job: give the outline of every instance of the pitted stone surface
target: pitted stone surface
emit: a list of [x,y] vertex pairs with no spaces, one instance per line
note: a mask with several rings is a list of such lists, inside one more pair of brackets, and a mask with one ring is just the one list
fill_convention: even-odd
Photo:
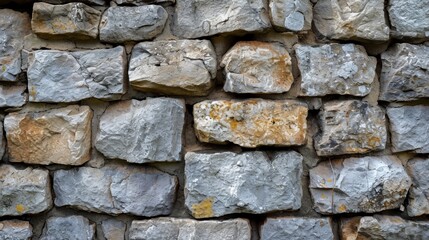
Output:
[[172,28],[173,34],[183,38],[198,38],[206,36],[210,36],[221,33],[244,32],[252,32],[270,29],[271,25],[268,13],[268,7],[265,1],[261,0],[256,0],[252,1],[246,0],[237,0],[233,1],[227,0],[220,0],[216,1],[208,0],[176,0],[176,11],[174,16]]
[[140,216],[150,217],[160,215],[167,215],[171,213],[175,199],[176,190],[178,182],[176,177],[149,167],[142,167],[127,165],[110,164],[98,169],[96,168],[83,167],[70,170],[57,170],[54,175],[53,185],[56,197],[55,204],[57,207],[68,206],[83,210],[114,215],[125,213]]
[[93,240],[95,237],[95,224],[89,222],[87,218],[81,216],[75,215],[64,217],[52,217],[47,220],[40,239],[41,240],[67,239],[70,240]]
[[376,157],[366,156],[368,157],[342,159],[323,161],[316,167],[310,170],[310,190],[316,211],[323,214],[358,213],[356,212],[372,213],[386,210],[399,208],[403,202],[411,185],[411,179],[407,174],[399,159],[393,156],[384,156]]
[[26,92],[27,86],[22,84],[17,84],[19,85],[0,85],[0,107],[20,107],[27,103],[28,95]]
[[319,115],[319,119],[321,127],[321,132],[315,138],[315,148],[319,156],[327,156],[349,154],[365,153],[373,151],[385,149],[387,134],[384,111],[379,106],[370,106],[369,103],[357,100],[348,100],[344,101],[331,101],[324,104],[323,109]]
[[45,170],[27,168],[20,170],[10,165],[0,165],[0,216],[18,216],[26,214],[33,214],[40,213],[47,210],[52,207],[52,197],[50,187],[49,173]]
[[392,152],[413,151],[420,153],[429,153],[429,106],[419,105],[413,106],[387,107],[387,114],[389,118],[390,126],[392,148]]
[[123,159],[129,162],[137,163],[173,161],[180,161],[182,153],[182,138],[185,114],[185,105],[183,100],[168,98],[152,98],[142,101],[133,100],[127,101],[123,101],[110,106],[107,109],[100,119],[100,125],[95,144],[96,148],[108,158],[116,158]]
[[371,90],[371,85],[376,75],[375,69],[377,64],[376,58],[368,56],[365,50],[362,46],[353,44],[341,44],[333,43],[319,46],[311,46],[297,45],[295,48],[298,61],[298,66],[301,72],[301,95],[306,96],[324,96],[330,94],[350,95],[359,96],[366,96]]
[[59,38],[72,39],[95,39],[98,35],[98,28],[101,17],[101,12],[85,4],[76,2],[62,5],[53,5],[41,2],[36,2],[33,6],[33,10],[31,24],[33,32],[43,38],[54,38],[61,39]]
[[106,240],[123,240],[125,239],[126,225],[124,222],[114,219],[108,219],[103,221],[102,222],[101,226],[103,233],[103,235]]
[[392,30],[393,36],[400,38],[402,37],[411,38],[416,38],[429,39],[429,0],[411,0],[407,1],[395,0],[389,0],[389,4],[387,5],[387,9],[389,14],[390,22],[392,26]]
[[30,17],[27,13],[23,13],[14,11],[9,9],[0,9],[0,81],[17,81],[22,72],[21,67],[22,60],[21,53],[24,43],[24,37],[31,33]]
[[212,220],[200,221],[189,219],[167,218],[155,218],[157,219],[139,220],[132,221],[129,238],[131,240],[138,240],[142,239],[149,240],[168,240],[172,239],[183,240],[195,239],[214,240],[251,240],[251,227],[249,221],[245,219],[235,219],[219,221]]
[[89,98],[110,99],[116,99],[125,93],[126,87],[124,78],[126,66],[126,56],[124,48],[121,46],[110,49],[102,49],[83,51],[71,52],[51,50],[41,50],[35,51],[29,63],[28,74],[29,101],[34,102],[73,102]]
[[380,100],[391,101],[406,101],[429,97],[429,46],[421,45],[415,45],[404,43],[396,44],[381,54],[382,64],[382,70],[380,78],[381,87],[380,90]]
[[8,143],[9,161],[44,165],[51,164],[80,165],[90,160],[91,138],[91,126],[92,112],[88,106],[71,105],[63,108],[50,109],[42,107],[34,109],[26,108],[21,111],[8,114],[5,118],[4,122],[4,126]]
[[109,7],[103,14],[100,25],[100,40],[105,42],[120,43],[130,41],[139,41],[148,40],[153,38],[160,34],[163,30],[168,17],[168,13],[163,7],[156,5],[144,5],[146,6],[128,7]]
[[224,91],[228,92],[245,93],[278,93],[287,92],[290,88],[293,82],[292,67],[291,58],[285,47],[278,43],[272,43],[252,41],[246,42],[238,42],[224,55],[220,66],[223,67],[226,78],[224,87]]
[[131,86],[137,90],[148,92],[156,92],[175,95],[203,96],[209,93],[213,84],[212,79],[216,77],[217,68],[216,55],[214,48],[210,41],[206,40],[173,40],[169,41],[142,42],[136,45],[133,49],[128,72]]
[[412,180],[412,185],[409,191],[407,210],[409,216],[420,216],[425,214],[429,214],[429,177],[427,171],[429,168],[429,158],[424,159],[422,158],[416,158],[408,161],[407,166],[408,173]]
[[306,31],[311,29],[313,14],[312,4],[311,4],[310,0],[269,0],[269,6],[271,21],[275,29],[290,31]]
[[386,23],[384,14],[384,0],[318,0],[314,7],[314,23],[318,31],[325,36],[332,39],[352,40],[363,41],[385,41],[389,40],[389,28]]
[[249,99],[247,100],[208,100],[195,104],[193,109],[195,133],[199,140],[203,142],[218,143],[232,142],[241,146],[252,148],[264,145],[285,146],[306,144],[307,120],[308,109],[306,104],[297,101],[289,100],[284,100],[278,101],[258,99]]
[[248,213],[259,214],[282,210],[298,210],[301,206],[302,189],[301,182],[303,157],[295,151],[275,152],[271,159],[263,152],[247,152],[239,154],[228,152],[209,154],[202,153],[188,152],[185,157],[185,204],[195,218],[208,218],[221,216],[234,213]]
[[331,220],[328,218],[315,218],[293,217],[285,217],[281,218],[268,218],[261,228],[261,240],[304,240],[318,240],[322,239],[327,240],[333,240],[334,237]]
[[15,220],[6,220],[4,221],[0,221],[0,239],[5,240],[30,240],[33,234],[32,231],[32,227],[29,222],[25,221]]

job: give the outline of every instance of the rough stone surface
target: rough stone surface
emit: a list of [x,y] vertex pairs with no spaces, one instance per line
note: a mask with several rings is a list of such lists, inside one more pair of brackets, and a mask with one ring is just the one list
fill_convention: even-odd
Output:
[[324,96],[330,94],[350,95],[359,96],[366,96],[371,90],[371,85],[376,75],[375,71],[377,64],[376,58],[368,56],[363,46],[352,44],[340,44],[335,43],[318,46],[309,46],[297,45],[295,49],[298,61],[298,65],[301,72],[301,95],[306,96]]
[[412,180],[412,185],[409,191],[407,211],[409,216],[420,216],[425,214],[429,214],[429,177],[427,173],[427,169],[429,169],[429,158],[424,159],[420,158],[416,158],[408,161],[407,166],[408,173]]
[[239,42],[224,55],[220,66],[223,67],[226,78],[224,89],[226,92],[247,93],[278,93],[287,92],[290,88],[293,82],[292,67],[291,58],[285,47],[278,43],[270,43],[264,42],[251,41],[247,42]]
[[429,0],[414,0],[408,1],[394,0],[390,0],[387,8],[389,13],[390,22],[392,26],[392,30],[393,36],[401,38],[401,37],[414,38],[423,38],[429,39]]
[[170,41],[143,42],[136,45],[133,49],[128,73],[131,86],[137,90],[148,92],[157,92],[167,94],[179,95],[202,96],[207,95],[210,91],[213,84],[212,79],[216,77],[217,68],[216,55],[214,48],[210,41],[206,40],[174,40]]
[[224,0],[215,1],[209,0],[178,0],[176,3],[176,11],[174,17],[172,30],[175,35],[184,38],[196,38],[213,35],[221,33],[242,32],[250,32],[266,30],[271,27],[271,25],[268,14],[268,7],[265,1],[261,0],[250,1],[248,0],[234,0],[236,1]]
[[125,223],[118,220],[112,219],[107,219],[109,220],[102,221],[101,228],[102,226],[103,235],[106,240],[124,240],[125,238],[126,225]]
[[269,0],[269,6],[271,21],[274,27],[279,30],[296,31],[306,31],[311,29],[313,14],[312,4],[311,4],[310,0]]
[[365,153],[373,151],[385,149],[387,135],[385,115],[384,111],[380,107],[368,105],[369,103],[357,100],[346,100],[344,101],[331,101],[324,104],[323,109],[319,115],[319,119],[321,127],[321,132],[315,138],[315,148],[319,156],[327,156],[349,154]]
[[17,216],[27,214],[34,214],[42,212],[52,207],[52,200],[49,175],[48,171],[36,169],[28,168],[20,170],[10,165],[0,165],[0,216]]
[[380,90],[380,100],[391,101],[406,101],[429,97],[429,46],[421,45],[415,45],[404,43],[396,44],[381,54],[382,64],[382,70],[380,78],[381,87]]
[[118,43],[130,41],[139,41],[148,40],[153,38],[160,34],[163,30],[168,17],[168,13],[163,7],[156,5],[145,5],[147,6],[129,7],[109,7],[103,14],[100,25],[100,40],[105,42]]
[[21,111],[8,114],[5,118],[4,122],[4,126],[8,143],[9,161],[14,162],[21,162],[33,164],[41,164],[45,165],[50,164],[80,165],[86,162],[90,159],[91,140],[91,126],[92,112],[88,106],[71,105],[63,108],[50,109],[42,107],[34,109],[25,109]]
[[81,3],[76,2],[62,5],[53,5],[41,2],[36,2],[33,6],[33,10],[31,24],[33,32],[43,38],[89,39],[95,39],[98,35],[98,28],[101,17],[101,13],[100,11]]
[[228,152],[209,154],[188,152],[185,157],[185,204],[195,218],[205,218],[216,217],[234,213],[251,213],[258,214],[282,210],[298,210],[301,206],[302,189],[301,182],[303,157],[295,151],[274,153],[271,159],[263,152],[247,152],[240,154]]
[[218,143],[232,142],[241,146],[252,148],[264,145],[284,146],[297,145],[301,145],[306,143],[307,119],[308,110],[306,104],[297,101],[289,100],[276,101],[256,99],[241,100],[218,100],[212,101],[208,100],[195,104],[193,108],[195,133],[198,139],[203,142]]
[[142,101],[133,100],[120,102],[110,106],[107,109],[100,119],[100,125],[96,140],[96,148],[108,158],[116,158],[123,159],[129,162],[137,163],[141,163],[163,161],[180,161],[182,153],[182,140],[185,112],[185,105],[183,100],[167,98],[153,98]]
[[40,240],[52,240],[56,239],[79,240],[93,240],[95,236],[95,224],[89,222],[87,218],[81,216],[75,215],[65,217],[52,217],[47,220]]
[[429,106],[419,105],[414,106],[387,107],[387,114],[389,118],[390,126],[392,149],[393,152],[412,151],[419,153],[429,153]]
[[[80,2],[82,2],[86,4],[93,5],[105,5],[106,1],[104,0],[78,0]],[[43,2],[45,2],[53,4],[63,4],[67,3],[76,2],[77,0],[43,0]],[[32,0],[30,1],[35,1],[33,0]]]
[[6,220],[4,221],[0,221],[0,239],[5,240],[30,240],[33,234],[32,233],[32,227],[29,222],[25,221],[15,220]]
[[174,4],[175,2],[175,0],[114,0],[115,3],[119,5],[133,5],[137,6],[149,4],[155,3],[156,4],[160,4],[167,3]]
[[168,174],[149,167],[145,168],[131,165],[124,165],[110,164],[98,169],[96,168],[83,167],[70,170],[60,170],[55,172],[54,176],[53,185],[56,197],[55,204],[57,207],[68,206],[83,210],[116,215],[122,213],[150,217],[160,215],[167,215],[171,213],[175,198],[176,190],[178,183],[177,178]]
[[32,102],[73,102],[89,98],[94,98],[110,100],[118,98],[125,93],[126,87],[124,80],[126,65],[126,55],[123,47],[119,46],[111,49],[104,49],[70,52],[51,50],[41,50],[35,51],[29,63],[28,76],[29,100]]
[[28,94],[25,92],[28,86],[21,84],[18,85],[0,85],[0,107],[20,107],[26,104],[28,98]]
[[386,23],[384,15],[384,0],[318,0],[314,7],[314,23],[318,31],[325,36],[332,39],[352,40],[363,41],[387,41],[389,38],[389,28]]
[[158,219],[140,220],[132,221],[129,240],[138,240],[142,239],[149,240],[168,240],[172,239],[183,240],[193,239],[216,240],[251,240],[251,227],[249,221],[244,219],[235,219],[219,221],[210,220],[204,221],[198,221],[190,219],[166,218],[156,218]]
[[31,28],[29,15],[26,13],[22,13],[18,12],[8,9],[0,9],[0,81],[17,81],[22,71],[21,66],[22,59],[20,53],[23,47],[24,41],[24,37],[30,33],[31,33]]
[[[0,163],[6,151],[6,141],[4,135],[4,126],[3,121],[0,121]],[[0,115],[0,119],[3,120],[4,118],[5,117]]]
[[412,240],[420,240],[429,239],[429,221],[409,221],[396,216],[380,215],[373,215],[375,216],[356,217],[343,220],[341,230],[341,239],[350,240],[368,240],[372,239],[405,240],[403,239]]
[[325,214],[354,213],[360,212],[369,213],[379,212],[385,210],[399,208],[403,202],[406,196],[411,183],[411,179],[407,174],[399,159],[393,156],[381,156],[377,157],[367,156],[368,157],[331,160],[322,162],[316,167],[310,170],[310,191],[313,199],[315,210],[320,213]]
[[304,240],[318,240],[322,239],[327,240],[333,240],[334,236],[332,228],[332,224],[330,218],[314,218],[292,217],[284,217],[282,218],[268,218],[261,228],[261,240]]

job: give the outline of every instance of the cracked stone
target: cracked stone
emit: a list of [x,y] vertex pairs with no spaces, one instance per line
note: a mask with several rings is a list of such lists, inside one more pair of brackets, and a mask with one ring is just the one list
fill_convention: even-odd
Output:
[[281,93],[289,91],[293,81],[291,58],[285,47],[278,43],[272,43],[252,41],[246,42],[238,42],[224,55],[220,66],[223,68],[226,78],[224,89],[226,92],[245,93]]
[[334,240],[333,228],[331,218],[315,218],[293,217],[283,217],[281,218],[267,218],[266,222],[262,225],[261,230],[261,240],[304,240],[317,240],[321,239],[326,240]]
[[385,149],[387,136],[385,113],[379,106],[370,106],[367,102],[356,100],[347,100],[343,101],[333,101],[327,102],[323,105],[323,109],[319,114],[319,120],[321,128],[321,132],[315,137],[315,148],[319,156],[328,156],[348,154],[358,154]]
[[247,1],[249,0],[234,0],[236,1],[224,0],[215,1],[209,0],[181,0],[176,2],[176,9],[173,21],[172,31],[174,35],[184,38],[197,38],[214,35],[222,33],[245,32],[249,32],[262,31],[271,28],[271,25],[268,14],[268,7],[265,1],[261,0]]
[[269,0],[270,17],[274,28],[281,31],[295,31],[293,32],[306,31],[311,30],[311,27],[313,15],[312,3],[308,0]]
[[429,177],[427,173],[427,169],[429,169],[429,158],[424,159],[422,158],[416,158],[408,161],[407,165],[407,169],[410,176],[412,180],[412,185],[409,191],[407,211],[408,215],[413,217],[422,215],[429,214]]
[[73,240],[91,240],[95,239],[95,227],[96,227],[94,223],[90,223],[88,219],[84,217],[76,215],[64,217],[52,217],[47,220],[44,227],[40,240],[68,239]]
[[230,142],[237,144],[243,147],[254,148],[260,146],[281,146],[302,145],[306,143],[307,121],[308,108],[305,103],[291,100],[282,100],[278,101],[258,99],[249,99],[247,100],[209,100],[198,103],[194,105],[193,109],[195,133],[199,141],[220,144]]
[[196,96],[204,96],[208,94],[214,84],[212,80],[216,77],[217,69],[216,53],[211,42],[207,40],[173,40],[167,41],[143,42],[138,44],[133,48],[128,73],[131,86],[137,90],[147,92],[157,92],[165,94]]
[[168,98],[151,98],[143,101],[132,100],[119,102],[109,106],[103,115],[101,116],[99,130],[97,134],[95,145],[98,151],[108,158],[119,158],[134,163],[138,163],[174,161],[181,161],[183,140],[182,138],[183,134],[184,122],[186,108],[183,100]]
[[29,60],[28,76],[29,102],[74,102],[89,98],[94,98],[108,100],[114,100],[119,98],[126,92],[126,84],[124,78],[126,67],[126,54],[123,46],[119,46],[111,49],[103,49],[71,52],[52,50],[41,50],[35,51],[33,55]]
[[352,44],[340,44],[335,43],[318,46],[310,46],[298,45],[295,47],[298,64],[301,74],[301,96],[323,96],[331,94],[365,96],[370,93],[372,84],[376,75],[375,71],[377,63],[376,58],[368,56],[363,46]]
[[3,221],[0,221],[0,239],[7,240],[30,240],[33,234],[32,231],[32,227],[28,221],[12,220],[7,220]]
[[18,216],[26,214],[35,214],[40,213],[49,209],[52,207],[52,197],[50,187],[50,180],[48,170],[33,169],[28,167],[24,169],[20,170],[10,165],[4,165],[0,165],[0,216]]
[[139,216],[151,217],[159,215],[169,215],[172,211],[175,200],[178,181],[176,177],[160,171],[153,168],[128,165],[110,164],[98,169],[96,168],[82,167],[70,170],[61,170],[55,171],[53,179],[53,187],[56,195],[55,204],[58,207],[68,206],[86,211],[116,215],[121,214],[131,214]]
[[101,17],[101,13],[100,11],[81,3],[76,2],[62,5],[53,5],[41,2],[36,2],[33,6],[31,25],[34,33],[43,38],[53,38],[60,39],[64,38],[69,39],[78,39],[82,40],[89,39],[96,39],[98,35],[98,27]]
[[125,238],[126,225],[124,222],[114,219],[109,219],[102,221],[102,224],[101,224],[103,235],[106,240],[124,240]]
[[28,96],[26,92],[28,86],[21,84],[17,85],[0,85],[0,107],[21,107],[26,104]]
[[166,218],[155,218],[157,219],[139,220],[134,220],[131,225],[129,239],[132,240],[139,240],[143,239],[148,240],[171,239],[184,240],[193,239],[216,240],[251,240],[251,227],[249,221],[246,219],[233,219],[220,221],[218,220],[214,220],[198,221],[190,219]]
[[322,162],[314,168],[310,170],[310,190],[316,211],[323,214],[357,213],[361,212],[366,213],[372,213],[386,210],[399,208],[403,203],[411,184],[411,179],[407,174],[400,160],[393,156],[369,156],[367,157],[330,160]]
[[408,38],[429,39],[429,0],[411,0],[407,1],[395,0],[389,0],[389,4],[387,5],[387,9],[389,13],[390,22],[392,26],[392,35],[397,38]]
[[80,165],[90,160],[91,138],[91,126],[92,112],[88,106],[71,105],[63,108],[50,109],[42,107],[33,109],[29,108],[25,108],[21,111],[8,114],[5,118],[4,122],[4,126],[8,143],[9,162],[20,162],[32,164],[41,164],[46,165],[51,164]]
[[404,43],[399,44],[395,44],[386,51],[381,54],[382,64],[382,70],[380,78],[380,82],[381,86],[379,99],[387,101],[407,101],[420,99],[429,97],[429,46],[421,45],[415,45]]
[[156,5],[144,5],[146,6],[130,7],[109,7],[103,14],[100,25],[100,40],[104,42],[117,43],[132,41],[140,41],[153,39],[153,38],[162,33],[168,17],[168,13],[163,7]]
[[244,213],[259,214],[283,210],[296,210],[301,207],[302,189],[301,181],[303,157],[298,153],[293,151],[285,152],[275,152],[270,159],[265,152],[256,151],[237,154],[232,152],[212,153],[214,154],[189,152],[185,156],[185,204],[194,218],[211,218],[236,213]]

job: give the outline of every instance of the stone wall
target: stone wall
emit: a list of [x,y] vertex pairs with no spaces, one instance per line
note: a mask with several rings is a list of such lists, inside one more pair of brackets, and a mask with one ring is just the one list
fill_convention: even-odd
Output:
[[165,239],[267,240],[280,239],[429,239],[429,0],[112,0],[43,0],[34,3],[30,0],[2,0],[0,4],[0,98],[2,135],[0,145],[0,239],[106,239],[110,240]]

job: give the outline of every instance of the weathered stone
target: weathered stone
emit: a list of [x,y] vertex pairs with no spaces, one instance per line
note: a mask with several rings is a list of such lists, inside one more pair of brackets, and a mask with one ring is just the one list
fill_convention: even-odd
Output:
[[321,239],[328,240],[333,240],[334,238],[332,227],[332,221],[328,218],[314,218],[292,217],[284,217],[282,218],[268,218],[261,228],[261,240],[285,240],[283,239],[292,240],[317,240]]
[[214,83],[210,80],[216,77],[217,68],[216,55],[213,46],[209,40],[173,40],[171,41],[143,42],[136,45],[133,49],[128,72],[130,83],[133,88],[137,90],[149,92],[158,92],[166,94],[180,95],[201,96],[207,95],[210,91]]
[[371,91],[371,85],[376,75],[375,69],[377,64],[376,58],[368,56],[363,46],[352,44],[340,44],[335,43],[318,46],[308,46],[296,45],[296,53],[298,61],[298,66],[301,72],[301,95],[306,96],[324,96],[330,94],[365,96]]
[[4,135],[4,127],[3,122],[4,116],[1,115],[0,118],[1,119],[0,122],[0,162],[3,157],[6,150],[6,141]]
[[297,101],[289,100],[283,100],[279,101],[256,99],[241,100],[227,100],[205,101],[195,104],[193,109],[195,133],[199,140],[203,142],[218,143],[232,142],[241,146],[252,148],[264,145],[284,146],[297,145],[302,145],[306,143],[307,118],[308,110],[305,104]]
[[8,143],[9,162],[21,162],[33,164],[41,164],[45,165],[50,164],[80,165],[86,162],[90,159],[91,138],[91,124],[92,112],[89,107],[85,106],[70,105],[66,107],[54,109],[43,108],[33,109],[23,109],[22,111],[10,113],[5,117],[4,126]]
[[418,153],[429,153],[429,106],[419,105],[414,106],[387,107],[387,113],[389,118],[390,126],[392,149],[393,152],[410,151],[414,151]]
[[73,102],[89,98],[94,98],[110,100],[119,98],[126,90],[126,85],[124,82],[124,78],[126,67],[126,54],[123,47],[119,46],[111,49],[105,49],[71,52],[51,50],[41,50],[35,51],[29,62],[28,75],[29,101],[34,102]]
[[[43,0],[43,2],[45,2],[53,4],[63,4],[68,3],[75,2],[77,1],[82,2],[86,4],[93,5],[98,5],[100,6],[105,5],[106,1],[104,0]],[[33,1],[35,0],[30,0]]]
[[171,239],[184,240],[193,239],[216,240],[251,240],[251,227],[249,221],[245,219],[235,219],[219,221],[212,220],[202,221],[198,221],[190,219],[166,218],[155,218],[157,219],[139,220],[132,221],[129,238],[131,240],[138,240],[142,239],[149,240],[158,240],[163,239],[167,240]]
[[32,227],[29,222],[25,221],[15,220],[6,220],[4,221],[0,221],[0,239],[5,240],[30,240],[33,234],[32,233]]
[[19,170],[10,165],[0,165],[0,216],[17,216],[27,214],[34,214],[42,212],[52,207],[52,198],[50,188],[50,180],[48,171],[36,169],[28,168],[21,170]]
[[331,101],[324,104],[322,110],[319,115],[319,119],[321,127],[321,132],[315,138],[315,148],[319,156],[327,156],[349,154],[365,153],[373,151],[385,149],[387,136],[385,113],[379,106],[372,106],[365,102],[357,100],[347,100],[345,101]]
[[309,0],[269,0],[269,6],[271,21],[274,27],[275,28],[282,31],[284,30],[293,31],[306,31],[311,29],[311,25],[313,16],[312,5]]
[[396,44],[381,54],[382,64],[382,70],[380,78],[381,85],[380,92],[380,100],[391,101],[402,101],[415,100],[420,98],[429,97],[429,46],[421,45],[413,45],[405,43]]
[[429,239],[429,221],[409,221],[396,216],[380,215],[373,215],[375,216],[356,217],[342,220],[341,225],[341,239],[348,240],[368,240],[372,239],[389,240],[422,240]]
[[214,1],[210,0],[177,0],[172,30],[175,35],[184,38],[196,38],[214,35],[221,33],[242,32],[254,32],[269,29],[271,25],[268,14],[268,7],[265,1],[261,0],[250,1],[246,0],[237,0],[233,1],[227,0]]
[[95,236],[95,224],[89,222],[87,218],[81,216],[75,215],[64,217],[52,217],[47,220],[40,239],[41,240],[67,239],[74,240],[93,240]]
[[129,7],[109,7],[103,14],[100,25],[100,40],[105,42],[118,43],[130,41],[137,41],[148,40],[153,38],[160,34],[163,30],[168,17],[168,13],[163,7],[156,5],[145,5],[147,6]]
[[409,216],[420,216],[425,214],[429,214],[429,177],[427,171],[429,168],[429,158],[425,159],[420,158],[416,158],[411,160],[407,164],[407,169],[410,176],[412,180],[412,185],[409,191],[408,203],[407,210]]
[[221,67],[223,67],[226,78],[224,89],[226,92],[247,93],[280,93],[287,92],[290,88],[293,82],[292,68],[291,58],[285,47],[278,43],[271,43],[251,41],[252,42],[239,42],[232,47],[224,56],[221,63]]
[[205,218],[216,217],[234,213],[250,213],[259,214],[282,210],[298,210],[301,205],[302,189],[301,182],[303,157],[295,151],[274,153],[271,159],[263,152],[247,152],[240,154],[228,152],[209,154],[188,152],[185,157],[185,204],[195,218]]
[[161,172],[156,169],[127,165],[110,164],[98,169],[94,168],[85,167],[69,170],[60,170],[55,172],[53,185],[56,197],[55,204],[57,207],[68,206],[83,210],[115,215],[123,213],[149,217],[160,215],[167,215],[171,213],[175,198],[176,189],[178,184],[177,178],[166,173]]
[[106,240],[124,240],[125,238],[126,225],[125,223],[118,220],[113,219],[110,219],[102,221],[101,228],[102,226],[103,235]]
[[96,140],[96,148],[108,158],[116,158],[123,159],[129,162],[137,163],[141,163],[163,161],[180,161],[182,153],[182,138],[184,123],[185,110],[185,105],[183,100],[167,98],[154,98],[141,101],[133,100],[120,102],[110,106],[107,109],[100,119],[100,125]]
[[22,71],[21,68],[21,51],[23,47],[24,39],[25,36],[31,33],[31,28],[29,15],[26,13],[22,13],[18,12],[8,9],[0,9],[0,81],[17,81]]
[[389,14],[390,22],[392,26],[392,35],[399,38],[403,37],[414,38],[423,38],[429,39],[429,0],[411,0],[407,1],[395,0],[389,0],[388,9]]
[[115,3],[119,5],[125,4],[128,5],[133,5],[137,6],[149,4],[153,4],[167,3],[174,4],[175,2],[175,0],[114,0]]
[[393,156],[382,156],[378,157],[367,156],[369,157],[340,159],[321,162],[318,166],[310,170],[310,190],[316,211],[323,214],[355,213],[359,212],[372,213],[390,209],[395,209],[400,207],[404,200],[411,184],[411,180],[407,174],[399,159]]
[[318,0],[314,7],[314,22],[317,29],[320,33],[329,38],[334,39],[365,41],[388,41],[390,30],[386,23],[384,14],[384,0]]
[[112,45],[108,44],[104,44],[96,40],[84,40],[62,39],[44,39],[39,37],[35,34],[30,34],[24,37],[24,48],[27,52],[31,52],[32,50],[49,49],[68,51],[101,49],[112,48]]
[[101,12],[82,3],[77,2],[61,5],[53,5],[41,2],[36,2],[33,6],[31,25],[34,33],[43,38],[55,38],[59,39],[63,38],[70,39],[95,39],[98,35],[98,27],[101,17]]
[[24,85],[20,84],[21,85],[0,85],[0,107],[20,107],[27,103],[28,94],[25,92],[28,86]]

